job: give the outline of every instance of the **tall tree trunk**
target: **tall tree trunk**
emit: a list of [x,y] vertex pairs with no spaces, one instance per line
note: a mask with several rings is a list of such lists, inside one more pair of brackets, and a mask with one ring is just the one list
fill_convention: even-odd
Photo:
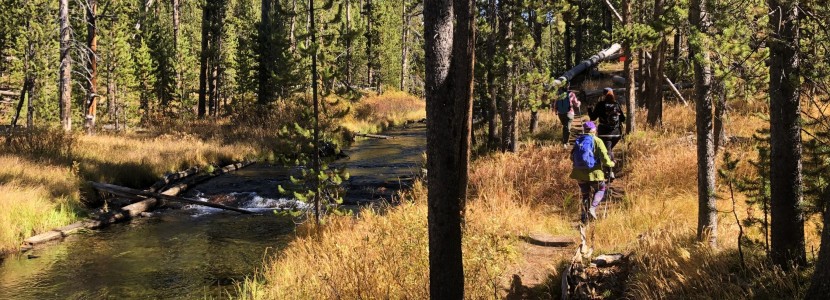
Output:
[[[317,175],[320,171],[320,153],[318,148],[319,146],[319,121],[320,113],[319,108],[320,104],[318,98],[317,92],[318,88],[317,57],[317,49],[315,48],[311,56],[312,62],[311,71],[312,91],[314,118],[313,146],[314,156],[313,167],[315,192],[314,197],[315,217],[316,225],[320,224],[321,205],[320,192],[320,179]],[[315,22],[314,0],[309,0],[309,4],[308,11],[309,11],[310,35],[311,42],[316,43],[316,32],[317,30]]]
[[72,126],[71,121],[71,62],[70,51],[71,47],[70,32],[71,30],[69,17],[68,0],[60,0],[60,57],[59,80],[59,101],[61,125],[64,131],[71,131]]
[[[533,46],[533,53],[540,53],[542,45],[542,24],[536,20],[538,15],[537,10],[534,9],[529,12],[529,27],[530,27],[534,43]],[[539,118],[538,111],[538,107],[531,110],[531,113],[529,125],[529,129],[530,133],[535,133],[538,129]],[[540,97],[540,94],[535,96]]]
[[662,37],[650,60],[650,66],[648,83],[646,89],[648,104],[648,108],[647,121],[650,126],[660,127],[662,126],[663,104],[664,95],[662,87],[664,68],[665,70],[665,56],[667,45],[666,37]]
[[514,63],[512,59],[513,51],[513,36],[514,8],[515,2],[505,0],[498,2],[500,15],[499,28],[501,43],[505,53],[508,58],[502,65],[502,72],[506,77],[502,79],[506,86],[502,88],[499,97],[499,101],[502,127],[501,132],[501,151],[511,151],[515,149],[513,143],[515,131],[514,129],[515,123],[513,108],[513,92],[515,91],[512,77],[514,73]]
[[98,75],[97,66],[97,48],[98,43],[97,28],[97,0],[88,0],[87,15],[87,27],[88,33],[87,37],[88,67],[90,76],[87,89],[88,94],[86,104],[86,109],[85,122],[84,126],[89,134],[93,134],[97,116],[97,101],[98,97],[97,90],[97,79]]
[[373,37],[372,28],[374,20],[373,11],[374,9],[372,0],[366,0],[366,10],[367,42],[367,74],[366,83],[368,87],[373,87],[374,83],[373,72],[374,63],[373,48]]
[[725,120],[727,108],[726,104],[727,98],[726,100],[727,95],[723,83],[719,83],[721,84],[717,84],[716,92],[717,100],[715,104],[714,125],[714,146],[716,156],[720,149],[726,141],[726,137]]
[[11,127],[16,127],[19,117],[20,117],[24,102],[30,97],[27,93],[29,89],[29,85],[30,83],[28,77],[28,72],[26,72],[26,79],[24,79],[24,83],[21,89],[19,100],[14,117],[12,119],[11,123]]
[[28,86],[28,90],[26,91],[27,95],[27,128],[33,128],[34,124],[34,113],[35,115],[34,106],[34,101],[35,97],[34,94],[35,86],[36,82],[34,77],[30,77],[30,83]]
[[467,194],[468,168],[470,153],[473,77],[475,45],[474,16],[474,0],[425,0],[424,9],[425,54],[427,117],[430,121],[427,125],[428,207],[430,280],[430,299],[464,299],[464,276],[461,250],[463,217]]
[[821,243],[818,257],[810,286],[806,294],[805,300],[817,300],[826,299],[830,292],[830,208],[830,187],[825,187],[819,202],[824,204],[823,215],[823,226],[821,238]]
[[[205,0],[202,10],[201,39],[200,65],[199,82],[198,118],[204,118],[206,114],[207,86],[208,76],[208,63],[210,54],[209,51],[209,47],[210,7],[210,1]],[[267,24],[268,20],[267,15],[269,5],[271,0],[262,0],[262,20],[263,24]]]
[[576,0],[577,10],[577,16],[575,33],[574,50],[573,48],[574,56],[572,65],[577,65],[584,58],[583,53],[584,49],[585,31],[585,27],[584,20],[586,13],[586,4],[583,4],[584,0]]
[[345,4],[346,6],[346,31],[349,34],[345,42],[346,44],[345,64],[346,78],[345,82],[350,88],[352,84],[352,38],[353,40],[351,25],[352,20],[351,11],[351,0],[346,0]]
[[292,11],[291,15],[289,33],[290,49],[292,53],[295,51],[296,47],[296,37],[295,33],[296,27],[296,18],[297,14],[296,3],[297,0],[292,0]]
[[680,29],[677,29],[674,36],[673,53],[673,61],[675,62],[679,62],[681,50],[682,37],[681,36]]
[[793,264],[803,265],[806,261],[804,229],[804,218],[801,205],[802,197],[802,169],[801,160],[802,150],[799,93],[800,94],[799,33],[798,22],[798,2],[768,0],[771,13],[769,48],[770,52],[770,134],[771,154],[770,158],[771,170],[770,176],[771,208],[771,256],[773,263],[786,269]]
[[407,11],[408,7],[408,1],[403,0],[402,7],[402,18],[401,53],[402,54],[401,61],[400,90],[407,93],[406,84],[408,65],[408,37],[409,23],[410,19]]
[[176,77],[176,93],[178,98],[183,98],[185,93],[183,90],[182,75],[182,62],[179,44],[180,28],[180,0],[172,0],[173,20],[173,33],[174,51],[176,59],[175,67]]
[[715,182],[715,154],[712,124],[713,119],[712,104],[713,100],[712,89],[712,82],[713,76],[710,57],[709,42],[709,29],[712,23],[705,0],[692,0],[690,4],[689,19],[692,29],[692,36],[689,40],[690,57],[696,58],[693,61],[695,74],[696,110],[698,176],[698,216],[697,237],[699,241],[707,241],[711,248],[717,247],[717,216]]
[[[12,120],[11,125],[12,127],[16,127],[21,113],[24,101],[28,104],[27,111],[27,128],[31,128],[32,125],[30,119],[31,119],[33,106],[31,101],[32,97],[32,91],[34,83],[34,78],[31,73],[30,66],[30,61],[33,56],[33,45],[30,38],[30,40],[26,48],[26,52],[24,54],[24,65],[23,63],[24,81],[21,89],[19,101],[15,115]],[[27,19],[26,26],[27,31],[31,28]]]
[[647,60],[645,54],[645,50],[639,48],[637,57],[638,67],[640,81],[640,86],[637,90],[637,95],[636,99],[640,99],[637,105],[641,108],[648,108],[648,103],[646,94],[646,90],[649,83],[650,74],[649,70],[650,66],[649,60]]
[[[624,72],[626,75],[626,106],[627,110],[626,127],[626,133],[629,134],[636,131],[636,82],[635,71],[633,67],[634,55],[630,40],[626,39],[623,44],[626,59],[624,63]],[[632,18],[632,4],[633,0],[623,0],[623,11],[624,25],[627,30],[631,30],[633,25]]]
[[572,45],[573,44],[572,37],[572,20],[566,20],[565,30],[563,44],[564,42],[564,61],[567,69],[571,69],[574,65],[574,60]]
[[497,101],[498,97],[498,88],[496,84],[496,69],[494,65],[498,32],[498,16],[496,4],[497,0],[488,0],[488,23],[491,30],[490,36],[487,39],[487,60],[486,64],[487,68],[487,85],[489,90],[488,105],[488,144],[490,149],[496,149],[499,144],[499,134],[497,121],[497,117],[499,113]]

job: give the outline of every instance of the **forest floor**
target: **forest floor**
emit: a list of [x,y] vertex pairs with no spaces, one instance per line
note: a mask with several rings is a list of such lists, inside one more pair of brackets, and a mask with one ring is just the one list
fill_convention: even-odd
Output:
[[[741,263],[736,250],[738,227],[733,211],[741,220],[754,211],[745,205],[742,195],[736,194],[736,206],[729,197],[719,197],[718,250],[712,250],[694,241],[697,218],[696,160],[694,112],[692,106],[668,105],[665,109],[663,127],[658,130],[639,124],[638,132],[627,137],[617,148],[626,158],[623,170],[626,179],[614,183],[624,194],[595,225],[594,254],[621,253],[628,255],[627,262],[607,278],[612,290],[596,290],[595,299],[624,297],[636,299],[701,297],[702,293],[713,298],[740,299],[749,297],[776,298],[801,295],[809,268],[786,272],[768,267],[757,250],[745,249],[745,268]],[[575,252],[574,246],[558,248],[528,244],[522,237],[537,234],[580,240],[575,225],[579,216],[578,190],[574,181],[568,178],[571,166],[567,150],[556,142],[560,125],[552,112],[540,112],[540,130],[532,135],[523,128],[521,145],[516,153],[487,153],[475,158],[471,165],[463,247],[467,297],[473,299],[510,297],[536,299],[558,298],[561,293],[561,273]],[[351,298],[428,298],[428,275],[425,188],[417,183],[414,189],[403,195],[403,205],[362,211],[358,217],[332,217],[320,229],[306,223],[298,228],[298,238],[266,264],[260,274],[240,285],[240,297],[252,299]],[[746,161],[757,157],[751,136],[766,123],[755,114],[766,112],[761,103],[733,101],[727,131],[731,141],[720,151],[717,164],[726,151],[743,161],[736,173],[750,177],[754,171]],[[819,239],[814,222],[807,222],[808,247],[818,247]],[[518,124],[528,124],[529,114],[522,113]],[[718,195],[728,195],[727,186],[719,185]],[[758,238],[757,232],[745,228],[751,238]],[[476,141],[485,140],[482,132],[477,132]],[[637,120],[645,120],[644,112],[638,112]]]

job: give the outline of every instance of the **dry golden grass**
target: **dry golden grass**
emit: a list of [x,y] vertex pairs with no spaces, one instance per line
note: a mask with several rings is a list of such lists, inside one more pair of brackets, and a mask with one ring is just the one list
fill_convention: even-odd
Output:
[[408,121],[419,120],[426,117],[426,105],[424,100],[404,92],[390,92],[380,95],[367,97],[362,99],[357,103],[352,106],[353,113],[342,120],[341,123],[343,127],[351,132],[372,133],[377,133],[389,127],[401,125]]
[[[676,298],[697,298],[798,297],[804,286],[804,272],[785,272],[768,267],[757,253],[747,250],[747,269],[741,269],[735,248],[738,230],[729,197],[719,200],[719,250],[711,250],[694,241],[697,218],[696,165],[693,107],[667,106],[663,128],[659,130],[646,129],[628,137],[618,148],[626,155],[625,178],[613,184],[626,192],[624,200],[606,211],[605,218],[595,224],[595,253],[622,252],[634,254],[632,274],[628,282],[626,296],[633,299]],[[323,227],[321,234],[304,236],[293,242],[274,261],[268,262],[261,276],[240,286],[242,298],[267,299],[339,298],[427,298],[428,284],[425,190],[419,185],[407,197],[413,201],[388,209],[384,215],[365,210],[358,218],[338,218]],[[499,298],[504,296],[503,274],[521,258],[519,237],[533,231],[578,237],[573,225],[578,218],[578,190],[574,181],[567,178],[570,168],[567,151],[559,146],[540,146],[531,138],[515,153],[491,153],[479,158],[471,165],[469,198],[464,243],[467,298]],[[751,112],[733,113],[728,121],[730,135],[748,137],[766,123]],[[549,112],[542,112],[539,137],[555,137],[559,125]],[[724,149],[745,160],[754,158],[754,150],[747,144],[733,144]],[[808,243],[817,247],[818,237],[813,223],[808,223]],[[738,216],[744,219],[747,210],[743,196],[736,194]],[[744,164],[737,170],[740,175],[752,176],[753,170]],[[528,115],[520,115],[520,128],[526,127]],[[719,186],[719,195],[727,195],[724,186]]]
[[186,134],[150,137],[137,134],[87,136],[83,135],[69,135],[39,128],[34,135],[16,137],[10,144],[0,138],[0,203],[0,253],[14,250],[25,237],[67,224],[81,216],[83,205],[96,202],[93,196],[85,187],[87,181],[101,181],[138,188],[147,187],[165,173],[179,170],[192,166],[204,166],[240,160],[254,155],[257,151],[254,147],[242,144],[234,145],[223,145],[218,142],[202,140]]

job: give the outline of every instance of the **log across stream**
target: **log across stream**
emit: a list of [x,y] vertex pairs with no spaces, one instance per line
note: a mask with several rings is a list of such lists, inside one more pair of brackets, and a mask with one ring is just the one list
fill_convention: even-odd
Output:
[[[261,212],[255,215],[248,215],[200,206],[186,206],[180,210],[164,210],[153,212],[151,218],[137,218],[127,223],[115,224],[100,230],[82,232],[68,237],[62,242],[7,257],[0,265],[0,299],[139,299],[174,298],[183,299],[226,298],[236,292],[234,283],[254,274],[255,270],[262,267],[263,259],[280,251],[293,238],[294,218],[267,213],[268,208],[287,204],[291,201],[278,194],[276,186],[287,181],[292,168],[256,164],[215,178],[189,189],[182,197],[208,199],[224,204]],[[407,186],[420,170],[425,141],[424,127],[405,129],[394,129],[384,133],[394,139],[358,139],[347,152],[350,157],[331,164],[346,168],[351,175],[346,200],[353,203],[370,201],[390,195],[398,188]]]

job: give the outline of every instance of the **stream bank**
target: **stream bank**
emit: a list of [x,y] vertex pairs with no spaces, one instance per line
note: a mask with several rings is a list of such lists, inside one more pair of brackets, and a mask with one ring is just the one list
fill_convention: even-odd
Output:
[[[187,299],[213,297],[226,297],[236,292],[235,282],[254,274],[256,269],[261,267],[266,256],[277,252],[293,239],[295,219],[266,212],[275,208],[298,203],[277,193],[277,185],[287,183],[291,168],[262,164],[256,164],[241,170],[214,178],[191,189],[184,196],[237,203],[243,208],[265,212],[254,216],[223,212],[208,208],[185,206],[183,210],[164,210],[152,213],[153,217],[135,219],[128,223],[114,225],[102,230],[86,232],[68,237],[61,243],[35,249],[27,253],[11,255],[0,263],[0,299],[43,299],[170,298]],[[420,171],[425,143],[425,128],[421,125],[409,128],[391,129],[385,133],[395,138],[386,140],[359,139],[346,151],[349,157],[332,163],[333,167],[344,168],[352,175],[345,184],[348,189],[345,199],[349,203],[364,203],[378,201],[409,185]]]

